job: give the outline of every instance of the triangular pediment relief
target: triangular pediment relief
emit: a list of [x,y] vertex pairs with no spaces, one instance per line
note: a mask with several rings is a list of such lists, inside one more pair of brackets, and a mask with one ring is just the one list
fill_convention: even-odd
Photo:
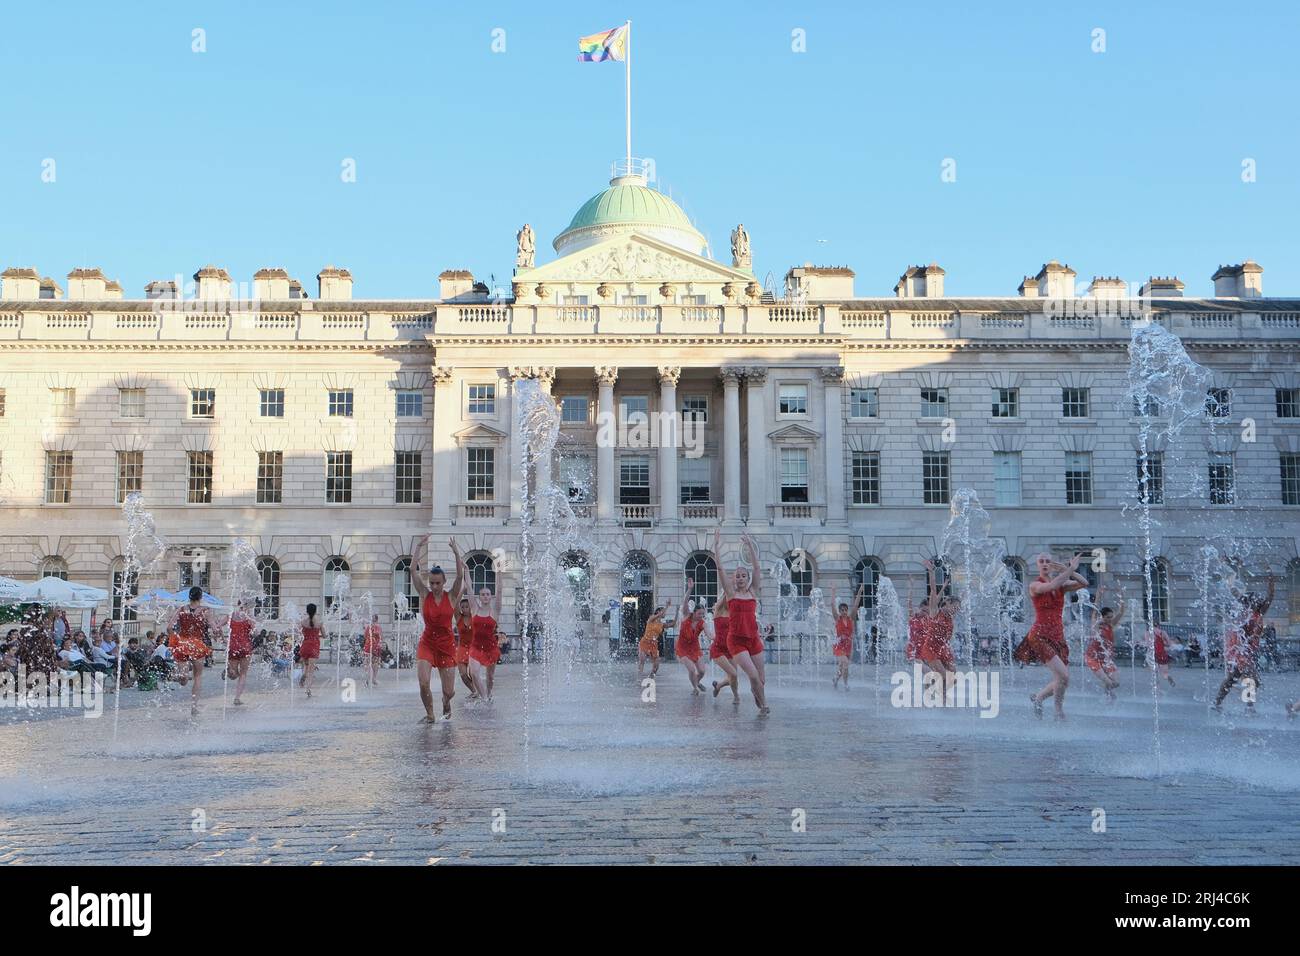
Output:
[[516,282],[660,282],[727,282],[746,283],[754,281],[754,275],[688,252],[656,239],[637,233],[613,237],[532,269],[516,272]]
[[817,441],[821,437],[818,432],[798,424],[790,424],[768,433],[768,438],[774,442],[803,443]]
[[504,440],[508,437],[507,433],[481,423],[476,423],[452,434],[457,443],[478,442],[495,442]]

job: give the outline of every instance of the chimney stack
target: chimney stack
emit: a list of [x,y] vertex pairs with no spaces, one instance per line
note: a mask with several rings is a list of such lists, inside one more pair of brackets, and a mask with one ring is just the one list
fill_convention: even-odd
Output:
[[934,262],[928,266],[911,266],[903,273],[894,289],[895,295],[899,298],[934,298],[943,297],[945,271]]
[[68,273],[68,296],[69,300],[88,301],[101,301],[105,299],[105,290],[108,280],[99,268],[78,268]]
[[473,290],[473,274],[467,270],[445,270],[439,275],[440,299],[444,301],[450,301],[463,296],[469,296]]
[[1037,285],[1037,297],[1058,299],[1074,297],[1074,281],[1077,273],[1066,265],[1063,265],[1054,259],[1044,264],[1033,280]]
[[1127,298],[1127,284],[1121,279],[1117,277],[1103,277],[1095,276],[1089,286],[1088,295],[1095,299],[1114,300]]
[[328,265],[317,274],[319,294],[320,301],[347,301],[352,299],[352,276],[348,270]]
[[1215,288],[1215,298],[1262,298],[1262,268],[1251,259],[1239,264],[1219,267],[1212,277]]
[[34,268],[11,267],[0,274],[0,281],[2,285],[0,292],[0,298],[6,301],[35,300],[41,298],[41,277]]
[[196,284],[195,297],[200,300],[226,300],[230,298],[232,283],[231,277],[225,270],[214,265],[208,265],[197,271],[193,277]]
[[146,300],[174,300],[179,298],[176,282],[169,280],[154,280],[147,284],[144,290]]
[[1167,298],[1183,296],[1184,284],[1176,277],[1160,277],[1152,276],[1139,288],[1139,296],[1143,298]]
[[290,292],[289,287],[290,279],[286,270],[279,268],[264,268],[255,272],[253,281],[254,298],[260,300],[268,300],[283,301],[290,299]]
[[40,288],[39,295],[41,299],[54,300],[62,299],[63,291],[51,277],[43,277],[40,282]]

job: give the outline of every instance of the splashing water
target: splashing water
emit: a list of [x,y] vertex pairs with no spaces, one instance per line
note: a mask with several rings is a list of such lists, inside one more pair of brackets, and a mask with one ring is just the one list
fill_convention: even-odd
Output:
[[951,501],[949,522],[944,531],[939,556],[950,571],[954,593],[960,600],[958,631],[964,636],[967,664],[973,667],[978,634],[1001,633],[1004,602],[1008,579],[1014,581],[1006,562],[1005,541],[990,536],[991,520],[973,488],[958,488]]

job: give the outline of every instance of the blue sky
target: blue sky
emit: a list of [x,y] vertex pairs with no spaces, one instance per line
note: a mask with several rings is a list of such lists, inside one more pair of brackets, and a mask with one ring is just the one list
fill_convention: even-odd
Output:
[[[759,278],[805,261],[854,267],[859,295],[886,295],[905,266],[934,260],[945,267],[950,295],[1012,294],[1021,278],[1052,257],[1070,263],[1081,276],[1178,274],[1191,294],[1209,294],[1215,266],[1251,257],[1263,264],[1266,294],[1300,296],[1298,4],[1146,3],[621,3],[244,3],[49,3],[11,8],[0,39],[7,95],[0,144],[0,266],[31,265],[61,281],[72,267],[98,265],[137,298],[146,282],[216,262],[245,282],[259,266],[284,266],[315,294],[315,273],[328,262],[352,269],[357,298],[432,297],[445,267],[508,282],[517,227],[533,223],[542,260],[578,205],[605,185],[610,163],[623,153],[623,65],[577,63],[577,36],[633,20],[634,154],[655,158],[661,181],[725,258],[730,227],[742,220],[750,231]],[[191,52],[193,29],[206,30],[207,53]],[[956,160],[957,182],[940,181],[944,159]],[[357,182],[341,182],[344,159],[356,160]],[[791,52],[794,29],[806,31],[806,53]],[[1256,162],[1257,182],[1241,182],[1245,158]],[[44,160],[55,159],[56,182],[41,182]],[[1091,51],[1097,27],[1106,30],[1106,53]],[[495,28],[505,30],[506,52],[491,51]]]

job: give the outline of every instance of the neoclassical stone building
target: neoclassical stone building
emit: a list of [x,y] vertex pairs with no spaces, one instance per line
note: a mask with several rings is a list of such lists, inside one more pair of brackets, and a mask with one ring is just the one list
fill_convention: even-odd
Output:
[[[103,586],[122,585],[123,496],[140,490],[171,550],[138,588],[216,581],[234,537],[249,537],[260,555],[269,608],[327,597],[337,570],[386,608],[407,606],[412,543],[428,532],[441,559],[453,535],[471,552],[476,577],[497,581],[513,609],[523,487],[513,399],[521,379],[538,379],[560,405],[563,437],[553,476],[591,524],[596,553],[563,555],[597,638],[610,600],[629,610],[629,636],[646,607],[680,595],[688,573],[710,594],[717,586],[703,550],[720,524],[732,543],[747,529],[772,564],[799,551],[794,587],[837,586],[885,573],[902,586],[937,551],[953,491],[976,489],[1021,573],[1039,549],[1104,551],[1135,596],[1142,557],[1137,530],[1139,416],[1124,397],[1133,323],[1161,322],[1214,374],[1203,421],[1150,457],[1159,613],[1192,624],[1198,548],[1217,535],[1252,539],[1252,560],[1282,576],[1272,617],[1282,630],[1300,625],[1300,299],[1265,298],[1256,263],[1218,268],[1212,298],[1185,298],[1180,280],[1154,277],[1133,297],[1122,280],[1098,277],[1084,291],[1069,267],[1050,261],[1009,296],[948,297],[939,266],[907,268],[890,297],[858,298],[849,268],[794,267],[776,297],[756,280],[744,227],[733,232],[730,263],[710,259],[702,236],[673,202],[630,173],[587,201],[554,242],[556,257],[537,265],[533,229],[520,230],[512,288],[493,295],[465,271],[444,271],[436,300],[353,300],[347,269],[322,268],[314,298],[282,269],[261,269],[243,290],[219,267],[199,269],[192,289],[155,281],[135,300],[97,269],[74,269],[64,290],[32,268],[8,268],[0,297],[0,574],[29,579],[48,572]],[[611,419],[641,427],[649,443],[600,441],[600,424]],[[665,431],[691,437],[689,449],[656,441]]]

